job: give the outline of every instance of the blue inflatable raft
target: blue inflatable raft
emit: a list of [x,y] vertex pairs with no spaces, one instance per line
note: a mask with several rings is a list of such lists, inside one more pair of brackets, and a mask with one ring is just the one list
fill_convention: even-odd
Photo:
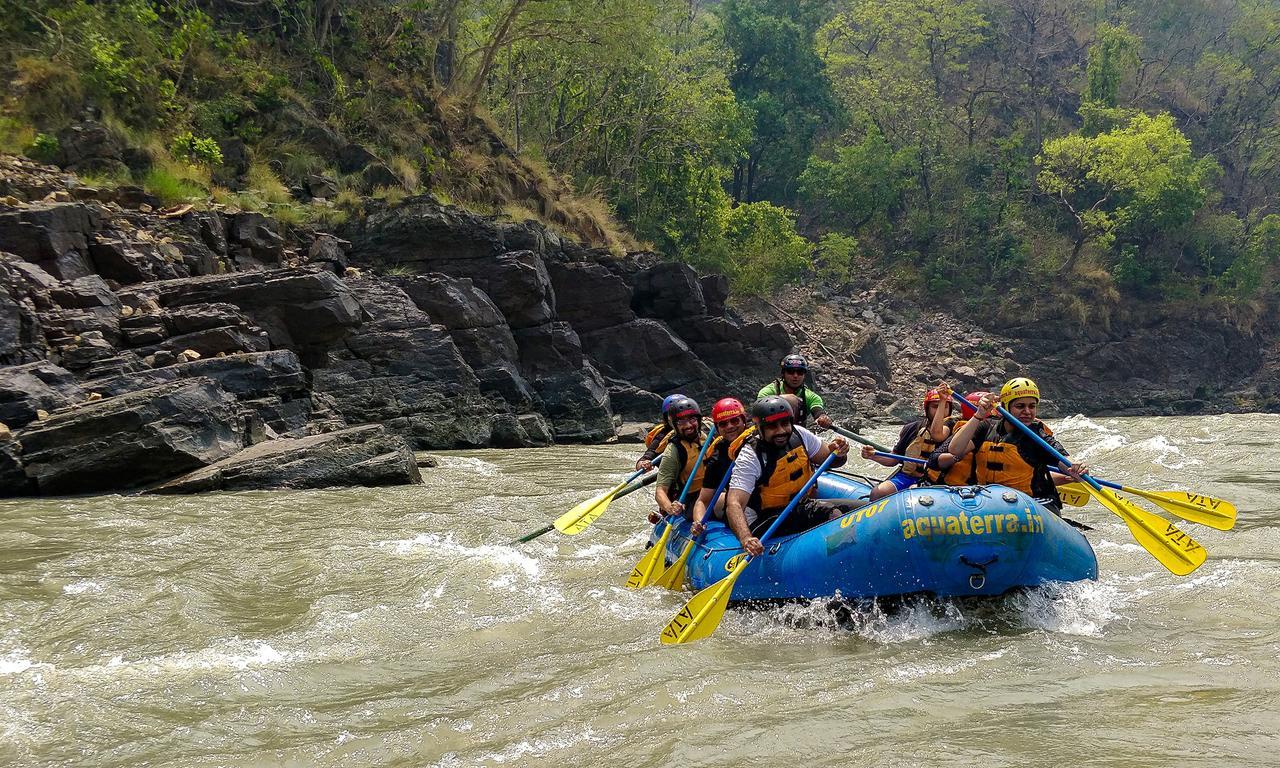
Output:
[[[1097,558],[1084,535],[1027,495],[1002,486],[930,487],[912,488],[854,509],[850,513],[804,532],[767,541],[765,554],[744,571],[733,589],[733,600],[818,598],[836,595],[851,598],[927,593],[945,596],[999,595],[1011,589],[1054,581],[1097,579]],[[696,591],[722,579],[733,565],[729,561],[742,552],[738,540],[725,524],[713,521],[688,558],[689,581]],[[818,497],[824,499],[867,499],[870,486],[849,476],[828,473],[818,480]],[[667,563],[675,561],[688,539],[690,522],[684,518],[668,539]]]

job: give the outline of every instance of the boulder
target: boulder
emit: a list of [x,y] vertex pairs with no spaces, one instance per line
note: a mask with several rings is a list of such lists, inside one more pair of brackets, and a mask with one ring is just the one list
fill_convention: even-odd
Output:
[[436,322],[444,324],[463,357],[476,374],[482,391],[498,395],[518,411],[532,410],[537,397],[519,370],[519,351],[511,330],[502,313],[487,295],[466,278],[453,278],[438,272],[395,281],[411,299]]
[[351,280],[351,289],[370,318],[346,339],[342,349],[334,353],[330,366],[314,372],[314,389],[331,397],[338,411],[349,422],[378,422],[408,439],[416,449],[487,445],[491,434],[490,419],[495,410],[480,394],[479,383],[443,326],[436,324],[399,287],[376,279]]
[[701,277],[699,282],[706,305],[706,313],[713,317],[723,317],[726,313],[726,303],[729,296],[730,289],[727,277],[720,274],[714,274]]
[[638,319],[622,325],[610,327],[581,335],[582,345],[593,361],[606,376],[627,380],[637,387],[654,392],[666,392],[678,390],[701,390],[718,382],[718,376],[691,351],[687,345],[673,334],[666,325],[650,319]]
[[69,280],[93,274],[88,261],[89,238],[99,224],[99,216],[96,210],[81,202],[37,203],[20,209],[0,210],[0,249],[14,254],[25,260],[39,265],[47,272],[60,279]]
[[265,264],[278,264],[283,253],[284,243],[279,222],[274,219],[255,212],[239,212],[232,217],[228,232],[228,251],[240,261],[248,260]]
[[85,401],[87,394],[76,381],[70,371],[46,361],[39,361],[20,365],[0,368],[0,421],[13,429],[21,428],[36,420],[38,410],[51,411]]
[[234,397],[211,380],[202,378],[171,383],[54,412],[49,417],[15,433],[21,445],[25,473],[36,482],[40,494],[63,494],[118,490],[148,484],[218,461],[240,450],[244,443],[244,424]]
[[404,438],[390,433],[380,425],[369,424],[327,433],[291,439],[275,439],[254,445],[230,457],[152,488],[148,492],[166,494],[292,488],[319,488],[341,486],[376,486],[420,484],[422,479],[412,451]]
[[636,273],[632,279],[633,296],[631,304],[634,311],[640,316],[665,320],[688,318],[707,314],[707,307],[700,280],[692,268],[682,263],[663,262]]
[[636,318],[631,308],[632,290],[622,278],[612,273],[602,265],[578,262],[566,263],[551,262],[547,266],[554,290],[558,317],[571,323],[576,331],[580,334],[630,322]]
[[24,473],[20,457],[21,445],[10,439],[0,443],[0,497],[9,497],[34,495],[37,491],[36,484]]
[[137,308],[151,301],[167,308],[204,304],[233,304],[253,323],[267,332],[272,348],[294,348],[306,366],[314,367],[323,365],[328,350],[361,324],[362,309],[350,288],[330,272],[312,269],[287,269],[197,277],[151,283],[121,291],[119,295],[125,304]]
[[451,274],[455,273],[438,265],[461,261],[492,258],[508,250],[501,231],[492,220],[451,206],[444,206],[428,196],[408,198],[401,205],[373,212],[362,221],[355,222],[343,235],[352,242],[351,256],[354,262],[385,266],[420,263],[423,271],[441,271]]
[[57,163],[64,168],[81,173],[116,173],[125,171],[124,154],[124,142],[105,126],[95,121],[87,121],[82,123],[71,125],[57,134],[59,149]]
[[337,181],[330,176],[312,174],[307,176],[303,182],[308,195],[314,198],[332,199],[337,196],[339,190]]
[[613,416],[607,389],[599,372],[584,357],[580,339],[567,322],[553,322],[539,327],[522,329],[513,332],[520,350],[521,368],[541,400],[543,411],[551,421],[557,441],[576,442],[597,442],[611,438],[614,434]]
[[164,280],[187,277],[191,272],[183,261],[175,262],[167,258],[155,242],[139,240],[118,232],[101,232],[94,235],[89,247],[91,261],[97,273],[122,285],[129,285],[157,280]]
[[49,297],[56,305],[69,309],[83,309],[104,308],[112,315],[119,315],[121,308],[121,302],[99,275],[90,275],[57,285],[49,289]]
[[401,186],[401,181],[389,166],[381,162],[373,162],[365,167],[361,172],[361,185],[363,189],[371,191],[381,188],[395,188]]
[[350,143],[342,147],[337,154],[338,170],[345,175],[361,171],[371,164],[377,162],[377,158],[370,150],[358,144]]

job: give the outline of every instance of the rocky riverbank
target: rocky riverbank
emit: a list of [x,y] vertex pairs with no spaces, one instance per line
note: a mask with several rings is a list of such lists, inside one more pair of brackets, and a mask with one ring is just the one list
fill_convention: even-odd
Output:
[[651,419],[662,395],[678,389],[696,396],[749,391],[792,345],[783,324],[744,321],[727,308],[728,283],[646,253],[614,254],[581,248],[538,225],[481,217],[421,196],[391,207],[367,200],[369,214],[336,233],[286,225],[258,213],[186,206],[164,211],[139,188],[94,189],[56,168],[5,155],[0,158],[0,493],[6,495],[82,493],[148,488],[163,492],[419,482],[413,450],[613,440],[623,417]]
[[795,347],[809,358],[818,387],[837,412],[874,422],[907,420],[918,414],[924,390],[944,379],[961,391],[992,389],[1015,375],[1031,376],[1042,385],[1042,414],[1053,418],[1074,414],[1139,416],[1220,413],[1280,412],[1280,394],[1274,383],[1280,370],[1280,330],[1266,325],[1248,331],[1217,317],[1135,313],[1090,326],[1044,320],[1011,322],[999,329],[984,327],[951,313],[925,308],[878,283],[871,283],[838,291],[823,287],[794,287],[771,299],[744,301],[743,314],[763,321],[778,320],[794,331]]

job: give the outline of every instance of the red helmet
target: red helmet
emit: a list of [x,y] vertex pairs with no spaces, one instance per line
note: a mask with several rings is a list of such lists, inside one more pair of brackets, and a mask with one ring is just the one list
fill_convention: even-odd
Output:
[[728,397],[717,401],[713,407],[711,414],[712,421],[717,424],[726,419],[736,416],[740,416],[746,419],[746,411],[744,405],[738,400],[734,398]]
[[943,398],[937,388],[928,390],[924,398],[922,408],[927,413],[927,405],[934,402],[941,402]]
[[978,407],[981,399],[990,393],[986,391],[975,391],[977,392],[972,392],[965,395],[965,400],[970,403],[975,411]]

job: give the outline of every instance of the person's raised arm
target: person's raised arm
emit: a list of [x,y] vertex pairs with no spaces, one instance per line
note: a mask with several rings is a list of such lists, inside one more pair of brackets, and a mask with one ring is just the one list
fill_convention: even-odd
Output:
[[[944,382],[939,384],[936,390],[941,397],[940,401],[928,426],[931,439],[936,443],[940,443],[950,435],[950,428],[946,423],[949,416],[952,402],[952,389]],[[943,408],[944,403],[948,408]]]

